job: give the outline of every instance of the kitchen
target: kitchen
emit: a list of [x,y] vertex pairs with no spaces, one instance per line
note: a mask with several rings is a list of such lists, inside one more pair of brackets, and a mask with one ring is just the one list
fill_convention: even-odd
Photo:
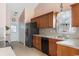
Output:
[[37,26],[39,29],[40,34],[37,34],[33,35],[33,46],[37,49],[45,53],[50,56],[74,56],[79,55],[78,50],[79,52],[78,47],[79,45],[77,43],[79,42],[78,37],[78,17],[77,19],[78,15],[78,6],[79,4],[74,4],[70,5],[70,8],[68,9],[64,8],[69,6],[65,6],[65,4],[61,3],[63,4],[59,4],[60,6],[60,12],[54,12],[54,11],[39,15],[41,13],[45,13],[43,12],[47,10],[43,9],[44,7],[44,5],[45,5],[46,8],[46,5],[45,4],[41,4],[41,6],[40,4],[36,11],[37,14],[36,15],[38,16],[31,19],[32,22],[36,22],[37,24]]
[[[78,18],[79,12],[78,14],[79,10],[79,3],[7,3],[4,7],[4,9],[6,5],[6,9],[4,11],[6,10],[7,11],[3,13],[5,14],[6,13],[5,17],[3,17],[3,19],[6,18],[6,22],[5,22],[6,24],[5,25],[3,20],[3,24],[2,27],[6,27],[4,26],[7,25],[9,29],[10,30],[7,30],[5,34],[5,31],[3,35],[5,36],[6,33],[6,36],[4,41],[8,41],[8,46],[11,46],[11,48],[13,51],[12,53],[18,56],[23,56],[25,53],[25,56],[27,56],[35,54],[34,56],[38,55],[39,56],[75,56],[79,55],[79,29],[78,31],[79,24],[79,20],[78,22],[79,16]],[[1,28],[0,31],[2,32]],[[33,54],[30,53],[33,52]],[[28,7],[29,5],[29,9]],[[19,43],[21,44],[18,44]],[[29,52],[30,51],[32,52]]]

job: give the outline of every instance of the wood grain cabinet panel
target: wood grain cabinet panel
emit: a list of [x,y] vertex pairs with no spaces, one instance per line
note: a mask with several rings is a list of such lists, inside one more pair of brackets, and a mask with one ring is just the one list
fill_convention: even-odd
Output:
[[49,39],[49,55],[54,56],[58,55],[57,54],[57,46],[56,42],[61,40],[53,39]]
[[48,20],[49,24],[49,27],[53,27],[53,13],[52,11],[49,15],[49,22]]
[[32,21],[30,22],[36,22],[35,18],[34,18],[30,20]]
[[45,20],[44,22],[44,16],[40,16],[40,28],[44,28],[45,24],[44,25]]
[[71,4],[72,16],[72,26],[75,27],[79,27],[79,3],[77,3],[72,5]]
[[36,18],[31,19],[32,22],[36,22],[37,24],[38,29],[40,26],[40,18],[38,17]]
[[68,47],[67,46],[57,45],[57,56],[74,56],[79,55],[79,50],[74,48]]
[[38,29],[40,26],[40,19],[39,16],[36,20],[37,24]]
[[33,46],[36,47],[36,38],[37,37],[33,36]]
[[48,22],[49,18],[48,20],[48,15],[43,15],[41,19],[39,20],[43,23],[41,23],[41,28],[47,28],[49,24]]
[[38,49],[41,50],[41,37],[35,36],[33,38],[33,46]]
[[46,29],[46,27],[49,28],[50,28],[49,24],[51,23],[49,18],[49,14],[48,13],[45,17],[45,25],[46,23],[45,27]]
[[52,28],[53,26],[53,12],[52,12],[45,14],[34,18],[30,20],[33,22],[37,22],[37,26],[40,28]]

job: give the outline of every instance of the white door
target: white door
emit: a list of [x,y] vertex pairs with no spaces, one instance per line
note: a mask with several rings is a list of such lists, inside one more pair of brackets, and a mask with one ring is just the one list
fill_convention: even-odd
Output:
[[11,25],[11,41],[19,41],[18,38],[18,24],[15,22],[16,23],[12,22]]

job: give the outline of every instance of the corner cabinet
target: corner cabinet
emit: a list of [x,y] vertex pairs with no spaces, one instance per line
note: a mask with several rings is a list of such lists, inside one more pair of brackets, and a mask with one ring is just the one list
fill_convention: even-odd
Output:
[[53,26],[53,12],[52,12],[45,14],[31,19],[32,22],[37,22],[38,29],[39,28],[52,28]]
[[79,3],[77,3],[72,5],[71,4],[72,16],[72,26],[75,27],[79,27]]
[[57,56],[78,56],[79,54],[79,49],[76,49],[74,48],[61,45],[57,45]]
[[62,40],[53,39],[49,39],[49,55],[52,56],[57,56],[57,46],[56,42],[60,41]]

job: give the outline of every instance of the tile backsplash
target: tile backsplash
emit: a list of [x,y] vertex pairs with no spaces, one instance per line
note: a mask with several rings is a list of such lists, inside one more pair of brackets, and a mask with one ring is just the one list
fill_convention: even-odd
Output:
[[[66,35],[70,37],[71,38],[75,39],[79,39],[79,27],[72,27],[72,29],[70,29],[70,32],[63,35]],[[55,32],[55,29],[51,28],[48,28],[44,29],[40,29],[39,32],[40,34],[45,35],[54,35],[56,33],[57,34],[57,32]],[[58,33],[58,34],[62,34],[63,33]]]
[[47,28],[45,29],[40,29],[39,32],[40,34],[49,35],[50,35],[54,32],[56,31],[52,28]]

